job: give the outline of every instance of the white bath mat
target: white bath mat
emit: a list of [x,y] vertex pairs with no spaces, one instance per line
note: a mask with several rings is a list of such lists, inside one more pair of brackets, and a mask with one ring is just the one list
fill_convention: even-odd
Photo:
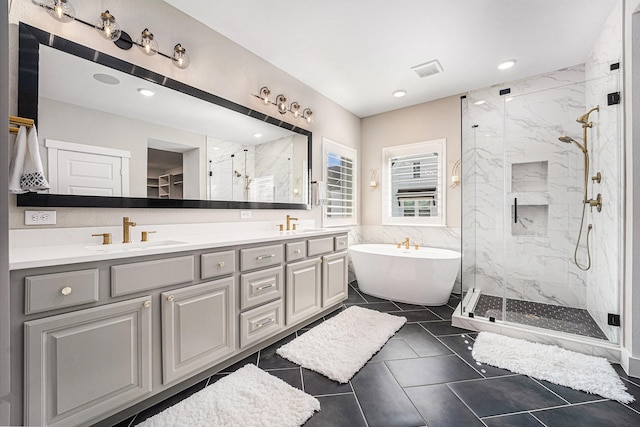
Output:
[[571,351],[552,345],[533,343],[525,340],[508,337],[488,332],[482,332],[477,336],[473,349],[472,355],[477,361],[553,383],[618,401],[622,403],[631,403],[636,399],[626,391],[624,384],[608,361],[604,358],[591,356]]
[[198,426],[227,427],[300,426],[316,412],[320,410],[320,404],[317,399],[258,368],[254,365],[249,364],[198,392],[138,425],[146,427],[189,427]]
[[386,342],[399,329],[406,323],[407,318],[392,315],[356,306],[352,306],[310,330],[277,350],[277,354],[308,369],[315,371],[341,383],[346,383]]

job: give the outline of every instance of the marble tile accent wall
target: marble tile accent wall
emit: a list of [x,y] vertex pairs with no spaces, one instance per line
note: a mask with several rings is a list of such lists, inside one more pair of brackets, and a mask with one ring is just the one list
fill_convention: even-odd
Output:
[[622,314],[620,305],[622,242],[621,220],[623,207],[620,195],[622,191],[621,162],[621,125],[622,105],[607,105],[607,93],[621,91],[621,81],[618,70],[610,71],[610,64],[622,61],[622,5],[620,4],[611,13],[586,62],[586,89],[587,109],[599,105],[601,109],[590,116],[594,126],[589,131],[589,141],[591,156],[591,164],[590,177],[600,171],[603,177],[601,182],[593,185],[588,197],[593,198],[600,192],[603,196],[603,207],[601,212],[587,210],[587,222],[594,225],[591,236],[592,246],[592,267],[587,276],[587,309],[610,340],[614,342],[619,342],[620,328],[607,325],[607,313]]

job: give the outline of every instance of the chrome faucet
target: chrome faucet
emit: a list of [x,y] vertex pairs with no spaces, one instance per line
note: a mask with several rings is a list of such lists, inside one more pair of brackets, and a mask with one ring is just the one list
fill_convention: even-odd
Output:
[[130,227],[134,227],[137,225],[136,222],[130,221],[130,217],[123,217],[123,243],[131,243],[130,234]]
[[[292,220],[297,221],[298,219],[299,218],[292,217],[289,215],[287,215],[286,218],[286,229],[287,231],[291,230],[291,222]],[[295,231],[296,224],[293,224],[293,228]]]

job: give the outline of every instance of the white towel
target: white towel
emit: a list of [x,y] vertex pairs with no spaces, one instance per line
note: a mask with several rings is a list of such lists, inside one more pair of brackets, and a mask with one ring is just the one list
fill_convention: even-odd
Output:
[[10,165],[10,172],[9,191],[12,193],[24,193],[30,191],[35,191],[49,189],[50,187],[44,173],[39,150],[39,146],[35,124],[26,131],[24,127],[20,127],[14,146],[13,155]]
[[318,205],[323,205],[327,204],[328,200],[327,199],[327,189],[326,182],[324,181],[316,181],[315,196],[315,204]]

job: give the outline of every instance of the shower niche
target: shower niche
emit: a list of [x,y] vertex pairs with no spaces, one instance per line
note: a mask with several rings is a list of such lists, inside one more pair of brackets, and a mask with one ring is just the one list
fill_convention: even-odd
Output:
[[511,236],[529,236],[544,237],[548,236],[549,224],[549,207],[548,202],[549,180],[549,165],[547,160],[540,161],[512,163],[511,170],[512,215],[511,228]]

